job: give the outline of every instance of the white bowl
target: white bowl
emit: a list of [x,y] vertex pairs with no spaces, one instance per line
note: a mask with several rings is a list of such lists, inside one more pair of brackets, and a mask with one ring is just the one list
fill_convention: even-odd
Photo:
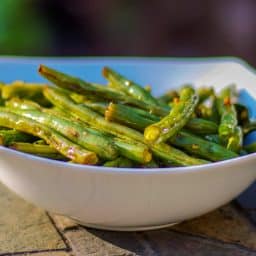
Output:
[[[0,180],[8,187],[27,200],[51,212],[57,213],[68,216],[90,227],[113,230],[144,230],[162,227],[201,215],[225,204],[237,196],[249,186],[256,179],[256,153],[230,160],[198,166],[156,169],[145,169],[111,168],[79,165],[50,160],[41,158],[0,147]],[[150,84],[153,88],[154,93],[162,93],[166,90],[186,82],[192,82],[197,86],[204,84],[213,85],[218,89],[230,83],[236,83],[239,88],[247,89],[252,97],[256,97],[256,75],[245,63],[238,59],[232,58],[198,59],[182,59],[122,58],[118,59],[110,58],[49,59],[39,58],[32,59],[24,58],[1,58],[0,63],[0,79],[8,82],[15,79],[20,79],[32,81],[43,81],[36,73],[37,64],[43,63],[67,72],[86,78],[91,81],[102,82],[100,71],[104,65],[108,65],[116,69],[142,84]],[[253,108],[250,115],[255,115]]]

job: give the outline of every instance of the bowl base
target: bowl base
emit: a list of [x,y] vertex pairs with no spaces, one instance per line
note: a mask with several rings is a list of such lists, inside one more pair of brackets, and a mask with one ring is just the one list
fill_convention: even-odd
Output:
[[170,223],[158,225],[142,226],[107,226],[88,223],[82,222],[76,219],[72,218],[72,219],[80,225],[90,228],[99,229],[99,230],[116,231],[124,231],[128,232],[137,231],[144,231],[161,229],[170,227],[174,225],[179,224],[179,222]]

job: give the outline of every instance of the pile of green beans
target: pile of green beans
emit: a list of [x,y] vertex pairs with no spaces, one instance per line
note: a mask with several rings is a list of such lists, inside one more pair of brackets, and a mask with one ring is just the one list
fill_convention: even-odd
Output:
[[0,90],[0,145],[23,152],[60,161],[109,167],[130,167],[151,168],[198,165],[234,158],[238,156],[255,152],[255,144],[243,146],[243,141],[245,136],[256,128],[255,122],[250,121],[247,108],[237,102],[239,93],[234,85],[227,86],[221,91],[216,93],[213,87],[202,87],[196,88],[188,84],[182,86],[178,89],[169,91],[157,98],[152,95],[149,87],[140,85],[114,70],[108,67],[103,68],[102,75],[107,81],[107,85],[95,84],[56,70],[41,64],[38,71],[51,84],[26,83],[22,81],[15,81],[10,84],[1,83]]

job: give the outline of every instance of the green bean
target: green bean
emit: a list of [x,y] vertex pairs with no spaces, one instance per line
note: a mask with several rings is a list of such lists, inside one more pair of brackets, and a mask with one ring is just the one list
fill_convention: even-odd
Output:
[[104,67],[102,73],[103,75],[110,83],[115,85],[115,88],[119,88],[120,90],[133,97],[145,103],[150,105],[157,106],[159,105],[158,101],[147,91],[144,88],[132,81],[127,79],[127,78],[108,67]]
[[15,142],[32,142],[36,139],[35,137],[30,135],[26,133],[15,130],[0,130],[0,145],[7,146]]
[[[200,122],[203,120],[199,119],[194,119],[197,121],[192,121],[194,126],[195,129],[197,126],[200,127]],[[207,128],[210,132],[212,128],[212,130],[213,132],[217,132],[217,127],[213,122],[214,126],[210,126],[212,125],[208,126],[211,128]],[[126,119],[130,119],[132,113],[128,114],[130,115],[124,115],[128,118]],[[206,124],[212,124],[212,122],[206,121]],[[214,159],[219,156],[217,155],[218,156],[213,156]],[[123,113],[125,113],[121,111],[120,114],[121,115]],[[191,142],[191,139],[193,139],[193,135],[192,138],[189,138]],[[140,119],[136,120],[139,122]],[[209,154],[209,152],[205,153],[208,154]],[[179,136],[179,135],[180,134],[176,135]],[[225,147],[224,150],[225,152]],[[210,152],[213,153],[215,152]],[[204,123],[204,120],[203,121]],[[202,130],[203,132],[203,129]],[[221,148],[222,150],[222,147]]]
[[236,99],[238,95],[236,88],[236,85],[235,84],[231,84],[227,86],[220,91],[219,96],[219,97],[223,99],[227,99],[229,101],[234,101],[235,97]]
[[26,153],[32,154],[43,157],[58,160],[67,160],[67,158],[62,155],[57,151],[53,148],[52,148],[48,145],[35,144],[29,143],[17,142],[10,145],[9,148]]
[[43,85],[41,84],[32,84],[26,83],[22,81],[16,81],[11,84],[4,86],[1,88],[2,96],[5,99],[9,99],[13,97],[27,97],[29,98],[34,97],[40,95],[42,96],[42,91]]
[[166,160],[172,163],[172,165],[180,166],[199,165],[209,163],[208,161],[202,159],[198,159],[190,156],[186,154],[180,150],[177,149],[164,143],[155,143],[151,148],[154,154],[158,157],[164,160]]
[[[100,149],[91,149],[94,151],[101,157],[106,158],[114,157],[113,153],[113,144],[116,149],[120,155],[124,156],[136,162],[143,163],[147,162],[151,159],[151,155],[148,149],[145,145],[141,143],[131,142],[127,140],[114,138],[111,134],[101,131],[95,129],[90,127],[85,127],[83,122],[76,121],[77,125],[71,124],[70,122],[70,127],[82,129],[86,130],[86,132],[94,136],[95,138],[92,136],[91,140],[86,140],[87,143],[97,144]],[[77,144],[82,143],[81,138],[77,138]],[[73,118],[68,117],[70,118],[65,121],[69,122]],[[56,121],[55,115],[53,114],[52,118]],[[49,113],[52,112],[48,110],[43,110]],[[61,117],[61,113],[58,113],[57,116]],[[112,153],[110,150],[112,145]],[[64,116],[62,119],[66,119]],[[103,151],[105,151],[103,155]],[[84,134],[81,135],[84,136]],[[108,145],[105,144],[108,143]]]
[[138,130],[140,131],[144,131],[144,128],[149,125],[155,122],[150,119],[146,118],[142,116],[135,111],[134,111],[128,106],[127,106],[120,104],[110,103],[107,108],[105,112],[105,116],[106,120],[111,121],[115,121],[119,123],[123,124]]
[[106,121],[103,117],[89,108],[84,105],[78,105],[73,102],[71,98],[69,98],[67,94],[65,94],[62,90],[55,88],[45,87],[44,94],[47,99],[60,108],[70,112],[74,116],[78,118],[88,124],[99,129],[117,136],[124,138],[131,138],[139,142],[143,142],[143,138],[139,132],[130,128],[114,123]]
[[106,109],[109,102],[103,101],[100,99],[95,97],[95,98],[88,99],[91,97],[87,97],[86,99],[86,96],[77,94],[75,93],[71,93],[70,96],[72,100],[76,103],[83,105],[83,104],[90,108],[96,112],[102,115],[104,115]]
[[207,141],[213,142],[217,144],[221,144],[220,139],[218,134],[208,134],[204,136],[204,139],[209,140]]
[[33,154],[33,153],[38,154],[55,154],[59,152],[54,148],[53,148],[48,145],[39,144],[23,142],[15,142],[11,144],[10,145],[9,147],[20,151]]
[[159,168],[160,167],[158,163],[157,164],[157,160],[156,162],[153,158],[149,163],[144,164],[139,167],[144,168]]
[[39,139],[34,142],[33,143],[33,144],[40,145],[47,145],[45,141],[41,139]]
[[109,161],[108,161],[103,164],[103,166],[108,167],[112,167],[129,168],[134,167],[134,163],[131,160],[124,157],[119,157],[113,160]]
[[151,85],[145,85],[144,87],[145,91],[149,92],[150,94],[152,90],[152,89]]
[[118,154],[117,150],[111,142],[103,137],[90,132],[90,130],[84,127],[77,123],[75,123],[67,119],[62,118],[59,116],[38,111],[38,110],[15,110],[21,115],[30,118],[51,128],[57,131],[61,134],[66,137],[73,142],[81,146],[86,149],[94,152],[100,157],[104,159],[112,160],[116,158]]
[[[149,112],[142,109],[140,109],[136,107],[126,105],[115,103],[120,106],[120,105],[125,106],[128,111],[128,108],[131,112],[135,113],[141,117],[146,118],[155,122],[159,121],[160,119],[160,117],[154,114]],[[113,104],[115,104],[114,102]]]
[[66,89],[76,93],[94,96],[104,99],[133,105],[159,115],[164,115],[168,113],[168,109],[166,109],[160,106],[150,105],[129,96],[119,91],[101,85],[90,83],[80,79],[57,71],[51,68],[47,67],[41,64],[39,68],[39,73],[44,77],[58,86],[64,89]]
[[194,90],[190,87],[186,87],[181,90],[180,101],[170,112],[169,115],[160,120],[158,123],[155,123],[147,127],[144,132],[144,139],[150,143],[155,142],[159,143],[167,140],[176,134],[188,121],[193,113],[198,100],[198,98]]
[[5,102],[5,106],[12,108],[26,109],[30,109],[41,110],[41,106],[37,103],[33,101],[24,99],[22,99],[14,97],[9,100]]
[[177,135],[171,139],[171,143],[175,146],[183,149],[191,154],[213,161],[218,161],[233,158],[238,156],[237,154],[216,143],[208,141],[184,131],[180,131]]
[[196,116],[200,118],[206,119],[210,119],[210,118],[212,114],[212,108],[210,106],[206,106],[206,105],[202,103],[198,105],[195,110]]
[[229,105],[231,106],[226,106],[221,116],[221,122],[219,126],[219,135],[224,144],[225,144],[235,131],[235,129],[238,123],[237,122],[236,113],[235,109],[233,105]]
[[[64,107],[64,109],[70,109],[70,111],[73,115],[78,117],[85,122],[90,125],[98,129],[119,137],[126,140],[114,140],[114,144],[118,149],[119,153],[133,160],[141,163],[145,163],[151,161],[151,154],[148,149],[143,143],[143,137],[141,134],[136,131],[124,126],[106,121],[103,117],[89,109],[83,105],[81,106],[76,104],[66,95],[62,93],[58,90],[51,88],[47,88],[49,89],[45,89],[45,94],[48,99],[60,107]],[[141,144],[134,142],[129,144],[129,137],[139,142],[140,140]],[[106,148],[101,145],[102,151]]]
[[151,161],[152,157],[152,155],[149,150],[149,148],[145,145],[144,144],[133,141],[129,141],[116,138],[114,140],[115,144],[118,148],[121,155],[126,157],[139,163],[145,164]]
[[223,144],[223,145],[227,145],[228,143],[229,138],[233,135],[238,124],[237,117],[236,109],[235,108],[231,101],[234,96],[233,93],[233,87],[227,87],[222,90],[218,99],[218,110],[221,116],[220,124],[218,129],[220,138]]
[[231,150],[235,152],[239,152],[241,150],[243,143],[243,133],[241,127],[237,126],[235,129],[234,133],[233,134],[228,140],[227,149]]
[[81,105],[85,105],[85,106],[90,108],[96,112],[102,115],[104,115],[108,105],[108,103],[104,102],[98,102],[86,101]]
[[56,115],[69,121],[74,122],[85,128],[90,131],[90,133],[94,134],[98,136],[103,137],[107,140],[110,140],[114,138],[114,136],[109,133],[105,132],[101,130],[100,131],[95,128],[94,126],[90,126],[89,124],[84,122],[77,117],[71,115],[64,110],[55,106],[54,108],[48,109],[44,108],[42,111],[51,115]]
[[211,112],[208,118],[210,120],[218,124],[219,124],[220,118],[220,116],[218,112],[218,100],[216,96],[217,95],[212,95],[214,96],[211,96],[212,105],[211,106]]
[[72,99],[77,103],[79,104],[80,103],[84,103],[86,101],[91,101],[98,102],[102,101],[102,97],[100,97],[97,95],[92,95],[89,93],[85,94],[81,94],[75,93],[70,90],[70,94],[69,94]]
[[49,102],[43,97],[42,90],[44,86],[44,84],[26,83],[22,81],[16,81],[12,83],[12,84],[4,86],[1,91],[2,97],[5,101],[14,97],[30,99],[35,101],[45,106],[49,106]]
[[[160,121],[160,118],[156,116],[146,112],[146,113],[141,112],[141,110],[133,107],[127,106],[120,104],[110,103],[107,108],[105,114],[105,118],[110,121],[115,121],[141,131],[143,131],[147,126],[151,125],[155,122]],[[190,130],[198,134],[207,134],[216,133],[218,130],[218,125],[213,122],[204,119],[198,118],[191,118],[185,126],[185,128]]]
[[211,96],[214,95],[214,91],[213,87],[201,87],[196,90],[199,97],[198,104],[200,104],[204,102],[206,100]]
[[[101,130],[97,130],[97,128],[93,127],[86,126],[86,129],[91,133],[101,137],[107,140],[113,144],[117,149],[120,155],[128,158],[135,162],[142,163],[142,164],[149,161],[150,158],[151,160],[151,155],[148,148],[142,143],[137,142],[127,139],[116,138],[113,134],[108,133]],[[86,124],[78,120],[75,121],[77,122],[84,127]],[[58,115],[62,116],[62,112],[61,110],[58,114]],[[47,112],[51,113],[51,111],[47,110]],[[71,119],[72,121],[72,117],[70,118],[69,116],[69,120]]]
[[[98,85],[91,83],[85,81],[79,78],[75,77],[69,75],[43,65],[40,65],[39,70],[38,70],[41,75],[58,86],[64,89],[70,90],[72,93],[71,92],[71,97],[78,96],[77,94],[81,94],[86,96],[89,94],[93,96],[100,97],[100,96],[104,98],[105,99],[113,100],[120,97],[123,101],[125,94],[116,92],[115,90],[110,89],[105,86]],[[76,98],[78,100],[82,100],[77,98]]]
[[10,128],[15,129],[19,131],[28,133],[43,139],[51,146],[63,155],[77,163],[86,164],[96,164],[98,160],[97,155],[94,153],[86,150],[78,145],[73,143],[52,129],[33,120],[11,112],[7,109],[1,108],[0,111],[0,125]]
[[106,109],[105,114],[105,118],[110,121],[116,121],[122,123],[123,123],[136,129],[141,130],[143,131],[145,127],[151,124],[160,120],[160,118],[143,110],[137,108],[116,103],[110,103]]
[[212,121],[212,122],[219,123],[219,119],[220,119],[218,112],[217,105],[217,99],[215,95],[211,95],[209,101],[207,105],[203,103],[197,105],[196,109],[195,110],[196,115],[200,118],[201,118]]
[[180,97],[179,96],[178,92],[175,90],[171,90],[169,91],[168,91],[164,94],[161,96],[157,98],[160,103],[168,105],[171,102],[176,98]]
[[218,132],[218,125],[215,123],[211,121],[200,118],[191,118],[185,126],[185,128],[190,130],[194,132],[193,133],[205,135],[203,134],[213,134]]

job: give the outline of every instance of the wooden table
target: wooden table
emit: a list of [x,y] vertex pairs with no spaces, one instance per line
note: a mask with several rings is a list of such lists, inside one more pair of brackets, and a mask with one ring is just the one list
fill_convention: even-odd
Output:
[[92,256],[111,255],[144,255],[149,256],[154,255],[191,256],[203,255],[210,256],[241,256],[247,256],[256,255],[256,185],[253,186],[237,200],[217,210],[199,218],[182,223],[171,228],[161,230],[145,232],[112,232],[102,231],[81,227],[68,218],[50,214],[24,201],[0,184],[0,255],[17,255],[51,256],[88,255]]

